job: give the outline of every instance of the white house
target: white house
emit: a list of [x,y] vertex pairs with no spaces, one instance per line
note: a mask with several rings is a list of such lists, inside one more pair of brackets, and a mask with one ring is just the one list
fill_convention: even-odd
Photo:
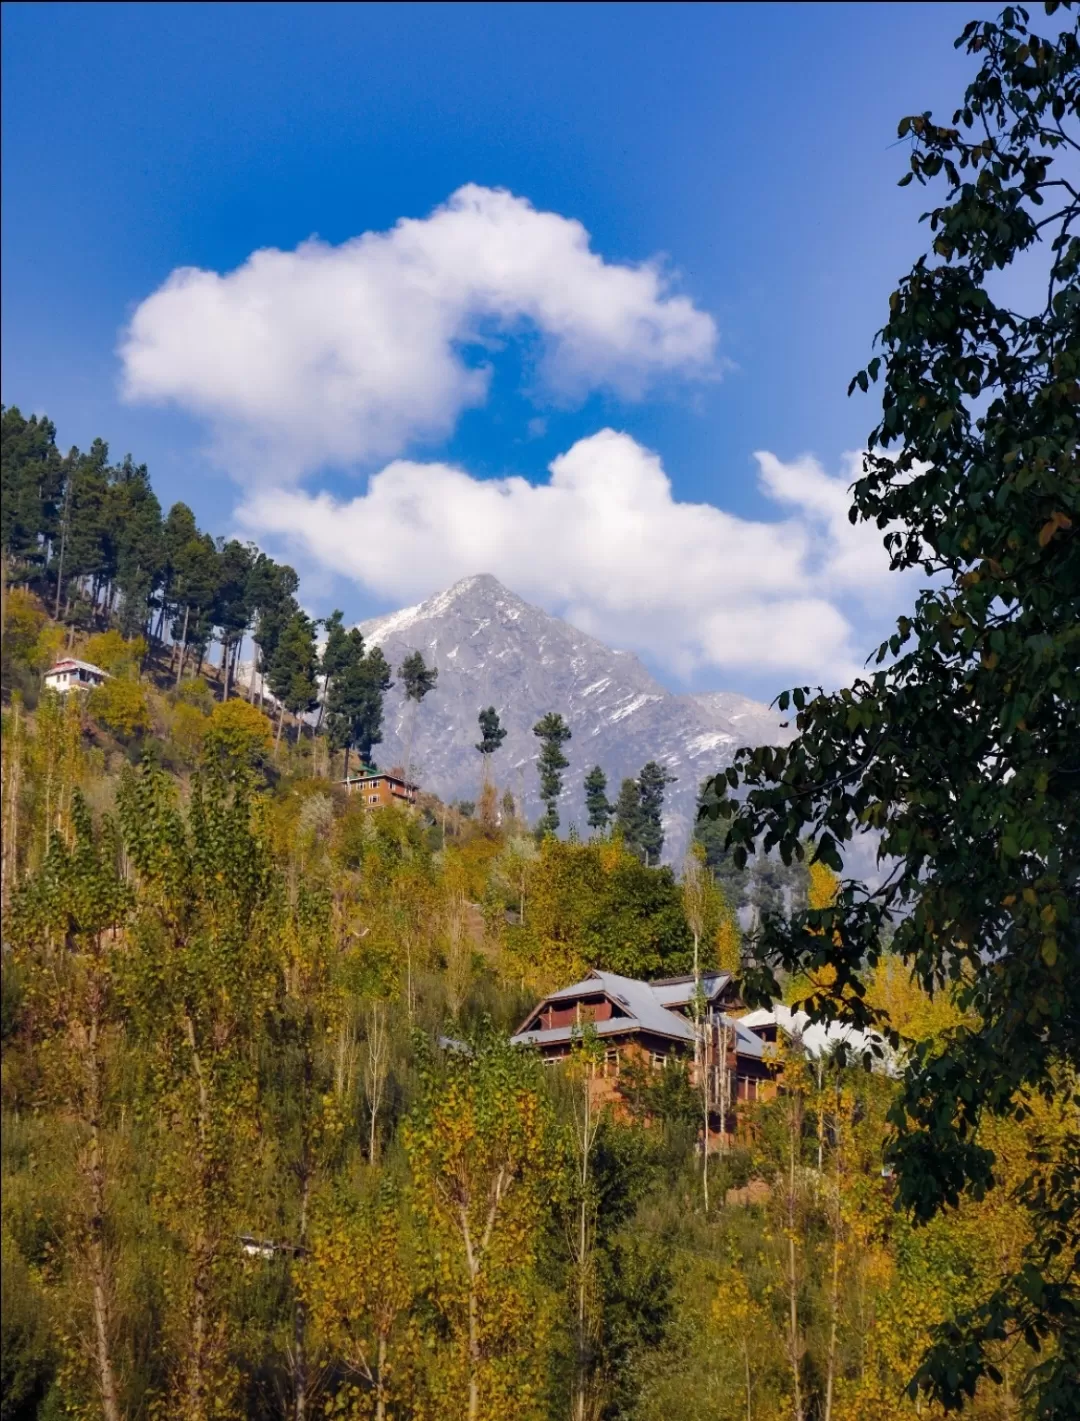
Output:
[[90,690],[102,685],[108,674],[95,665],[73,658],[64,658],[52,666],[44,675],[44,686],[64,695],[73,690]]
[[796,1011],[778,1001],[769,1009],[759,1009],[741,1016],[739,1024],[771,1045],[782,1036],[816,1062],[833,1054],[842,1044],[850,1058],[861,1060],[868,1057],[891,1073],[895,1068],[894,1055],[881,1036],[874,1032],[864,1032],[850,1025],[833,1020],[824,1023],[812,1022],[806,1012]]

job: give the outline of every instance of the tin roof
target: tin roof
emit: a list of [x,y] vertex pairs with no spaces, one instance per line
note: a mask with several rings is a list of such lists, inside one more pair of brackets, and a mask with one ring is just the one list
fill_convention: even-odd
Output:
[[47,676],[73,670],[83,670],[105,678],[108,674],[101,668],[93,664],[74,658],[61,658],[44,674]]
[[[692,1001],[694,980],[690,977],[651,983],[595,969],[587,978],[550,994],[529,1013],[526,1022],[534,1020],[545,1006],[605,995],[624,1015],[592,1023],[598,1037],[608,1037],[642,1030],[680,1042],[693,1043],[694,1025],[681,1013],[670,1008]],[[547,1029],[535,1028],[520,1031],[512,1039],[514,1044],[559,1043],[570,1040],[581,1028],[569,1025]],[[738,1054],[761,1058],[764,1052],[762,1041],[733,1018],[723,1016],[723,1022],[735,1028],[735,1049]],[[702,978],[707,1000],[713,1000],[731,974],[714,973]]]

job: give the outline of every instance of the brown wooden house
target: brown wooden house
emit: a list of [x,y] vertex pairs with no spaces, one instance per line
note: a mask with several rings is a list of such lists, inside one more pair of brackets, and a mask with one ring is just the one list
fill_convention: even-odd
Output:
[[392,774],[380,772],[371,772],[344,780],[344,785],[348,794],[358,794],[366,806],[374,808],[392,805],[411,805],[415,803],[418,786]]
[[621,1065],[632,1057],[660,1070],[671,1056],[686,1059],[696,1082],[702,1069],[707,1072],[710,1108],[717,1133],[734,1133],[738,1102],[757,1099],[773,1092],[773,1074],[765,1045],[758,1035],[744,1028],[732,1013],[743,1009],[728,973],[708,973],[701,978],[700,1037],[695,1033],[695,982],[692,976],[645,982],[597,970],[581,981],[549,995],[534,1007],[513,1039],[514,1044],[536,1046],[547,1064],[565,1060],[586,1024],[591,1025],[604,1049],[603,1066],[593,1079],[593,1093],[598,1103],[619,1100],[618,1083]]

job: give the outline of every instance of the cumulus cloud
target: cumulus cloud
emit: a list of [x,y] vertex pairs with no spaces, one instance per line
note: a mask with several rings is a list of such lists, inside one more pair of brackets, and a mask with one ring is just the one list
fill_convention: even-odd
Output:
[[851,455],[840,477],[831,476],[809,457],[785,464],[767,452],[757,454],[761,488],[787,515],[773,522],[739,518],[711,504],[678,502],[658,456],[625,434],[607,429],[581,440],[551,464],[549,481],[534,485],[523,478],[477,479],[455,465],[396,460],[369,479],[366,494],[346,501],[289,488],[251,489],[238,514],[249,533],[281,542],[302,564],[315,564],[353,579],[380,597],[399,604],[419,600],[465,576],[489,571],[516,591],[610,643],[649,653],[679,676],[707,666],[727,671],[747,669],[843,681],[856,672],[849,611],[893,584],[878,529],[848,524],[846,489],[858,464]]
[[669,276],[657,261],[632,266],[609,263],[590,249],[589,235],[580,223],[537,208],[508,192],[468,184],[425,219],[403,219],[387,232],[368,232],[335,247],[313,237],[293,251],[260,250],[230,274],[182,267],[137,308],[121,340],[124,394],[133,401],[171,402],[211,422],[218,456],[230,473],[246,481],[287,482],[327,464],[342,466],[401,454],[412,441],[445,437],[464,408],[484,403],[490,377],[485,354],[497,340],[527,332],[538,338],[536,380],[548,397],[573,402],[598,387],[636,398],[659,377],[713,372],[716,331],[712,318],[672,290]]

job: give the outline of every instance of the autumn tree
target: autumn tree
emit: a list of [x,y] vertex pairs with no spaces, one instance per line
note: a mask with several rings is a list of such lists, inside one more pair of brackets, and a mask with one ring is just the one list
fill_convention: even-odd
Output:
[[432,1295],[447,1326],[451,1351],[440,1377],[443,1414],[457,1414],[469,1420],[526,1417],[537,1412],[544,1367],[543,1321],[535,1259],[554,1175],[550,1116],[537,1061],[490,1035],[473,1043],[467,1050],[449,1052],[442,1070],[427,1066],[422,1098],[404,1130],[404,1141],[410,1168],[415,1207],[429,1234]]
[[106,1421],[119,1421],[123,1413],[123,1379],[117,1356],[115,1259],[110,1244],[111,1195],[115,1182],[110,1175],[107,1142],[110,1126],[115,1124],[115,1092],[111,1089],[116,1040],[123,1019],[115,984],[125,949],[120,932],[132,907],[132,895],[117,873],[114,825],[96,835],[84,800],[76,793],[72,808],[75,842],[70,849],[55,832],[40,872],[25,885],[12,907],[12,945],[28,969],[37,1031],[35,1044],[46,1092],[79,1123],[80,1220],[76,1245],[86,1278],[85,1311],[89,1319],[90,1355],[98,1403]]
[[[739,752],[735,766],[713,780],[714,812],[729,817],[729,842],[740,866],[759,842],[797,859],[808,835],[816,858],[843,872],[843,846],[858,832],[875,829],[887,873],[875,888],[845,878],[833,904],[765,927],[749,990],[776,993],[775,969],[833,968],[834,982],[809,1007],[870,1024],[862,972],[879,961],[885,940],[931,994],[953,987],[973,1020],[912,1060],[892,1116],[897,1135],[890,1149],[902,1203],[924,1221],[993,1185],[995,1156],[978,1138],[980,1120],[1022,1110],[1025,1091],[1057,1091],[1062,1069],[1079,1057],[1080,799],[1075,772],[1079,727],[1077,413],[1080,388],[1079,197],[1073,175],[1080,138],[1080,45],[1074,24],[1038,35],[1021,7],[1010,7],[995,21],[971,21],[958,42],[979,66],[949,123],[923,113],[902,119],[898,134],[912,145],[907,183],[945,187],[927,216],[931,247],[893,292],[876,354],[851,388],[883,382],[882,413],[852,492],[851,521],[877,524],[896,571],[919,568],[934,579],[873,658],[876,668],[835,694],[802,687],[780,696],[781,711],[794,703],[799,734],[791,745]],[[992,1304],[943,1330],[919,1380],[927,1394],[955,1410],[993,1368],[993,1339],[1018,1333],[1048,1347],[1033,1384],[1045,1415],[1065,1415],[1080,1362],[1077,1279],[1065,1263],[1050,1197],[1033,1192],[1032,1208],[1045,1210],[1045,1253],[1002,1281]],[[1003,275],[1018,265],[1039,274],[1026,307],[1003,303]]]

